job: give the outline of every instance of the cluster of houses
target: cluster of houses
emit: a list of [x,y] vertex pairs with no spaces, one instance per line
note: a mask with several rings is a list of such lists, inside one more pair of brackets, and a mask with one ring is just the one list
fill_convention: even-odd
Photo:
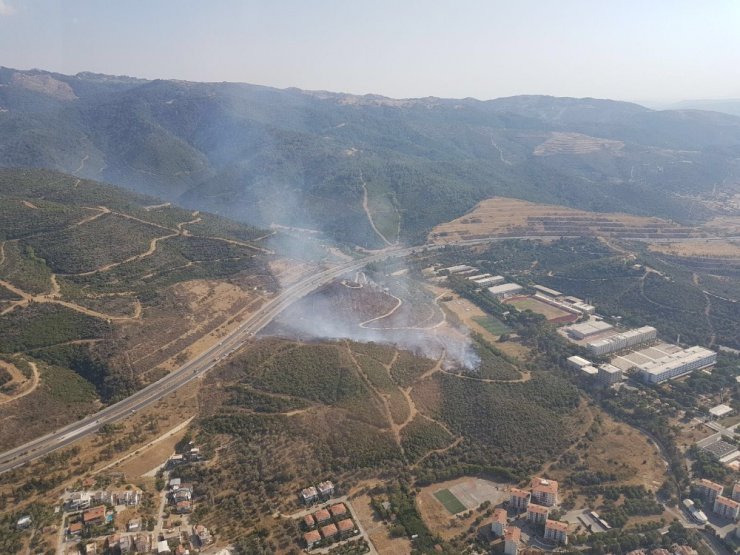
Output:
[[712,512],[719,517],[727,520],[736,521],[740,516],[740,482],[736,482],[733,487],[729,497],[723,495],[725,489],[722,485],[706,479],[702,479],[695,483],[695,489],[697,493],[705,502],[705,509],[711,507]]
[[304,540],[307,548],[312,548],[317,544],[325,540],[328,542],[345,539],[357,534],[359,532],[355,524],[350,511],[344,503],[337,503],[328,507],[320,509],[310,514],[306,515],[303,519],[303,526],[306,531],[304,535]]
[[168,484],[168,499],[174,508],[174,512],[178,514],[190,514],[193,510],[193,488],[191,484],[182,482],[180,478],[172,478]]
[[87,509],[96,504],[109,505],[115,506],[122,505],[130,507],[136,506],[141,502],[142,494],[141,490],[134,488],[128,489],[119,489],[110,491],[106,490],[90,491],[82,491],[74,492],[69,495],[64,503],[64,507],[66,511],[71,512],[83,510]]
[[[122,555],[137,553],[148,553],[155,552],[159,554],[189,555],[190,549],[181,543],[173,552],[170,548],[169,543],[165,538],[156,541],[153,540],[152,534],[146,533],[139,533],[137,534],[115,534],[108,537],[106,541],[107,553],[119,553]],[[213,541],[210,531],[204,525],[197,525],[192,527],[192,534],[190,538],[191,545],[199,549],[210,545]]]
[[183,464],[202,461],[205,460],[199,448],[194,446],[192,441],[187,448],[189,449],[182,453],[173,455],[167,460],[167,467],[172,468]]
[[670,549],[661,548],[651,549],[653,550],[639,549],[630,551],[625,555],[697,555],[697,551],[689,546],[685,545],[675,545]]
[[[543,538],[551,542],[566,545],[568,541],[568,528],[567,523],[549,519],[550,508],[558,503],[558,482],[553,480],[538,477],[534,477],[531,481],[529,489],[512,488],[510,494],[509,507],[518,514],[525,513],[527,521],[532,524],[544,526]],[[517,555],[520,544],[521,531],[518,527],[508,526],[508,514],[506,509],[499,508],[494,511],[491,529],[495,535],[504,538],[504,552],[508,555]]]
[[114,512],[108,512],[105,505],[97,505],[71,517],[67,527],[67,537],[72,538],[81,536],[84,530],[90,529],[113,521]]

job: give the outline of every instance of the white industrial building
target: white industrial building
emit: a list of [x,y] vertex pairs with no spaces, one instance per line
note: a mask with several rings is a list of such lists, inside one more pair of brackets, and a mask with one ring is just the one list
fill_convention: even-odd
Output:
[[567,362],[569,367],[579,370],[586,366],[592,365],[592,362],[579,356],[575,355],[567,358]]
[[622,376],[622,370],[610,364],[604,364],[599,366],[598,370],[598,374],[597,378],[599,382],[605,385],[610,385],[621,382]]
[[587,345],[588,350],[595,356],[605,355],[643,344],[656,339],[657,335],[657,330],[651,326],[643,326],[643,327],[622,332],[606,338],[590,342]]
[[708,367],[716,363],[717,355],[714,351],[698,346],[694,346],[689,348],[643,364],[636,367],[644,382],[649,383],[660,383],[666,380],[687,374],[695,370]]
[[471,281],[476,281],[480,279],[486,278],[491,276],[491,274],[489,273],[481,273],[483,274],[478,274],[467,276],[465,278]]
[[579,324],[575,324],[562,328],[569,335],[578,340],[584,339],[592,336],[613,329],[612,325],[602,320],[592,320],[588,320]]
[[445,270],[451,274],[455,274],[465,272],[472,270],[476,270],[477,271],[474,267],[466,265],[457,265],[441,269],[440,272]]
[[489,293],[498,299],[506,298],[515,294],[522,291],[523,287],[517,284],[513,283],[505,283],[503,284],[494,286],[488,288]]
[[473,280],[477,285],[482,286],[488,286],[488,287],[500,284],[504,282],[505,278],[499,275],[494,276],[486,277],[485,278]]
[[555,290],[541,285],[534,285],[533,288],[545,294],[555,298],[560,297],[563,295],[560,291]]

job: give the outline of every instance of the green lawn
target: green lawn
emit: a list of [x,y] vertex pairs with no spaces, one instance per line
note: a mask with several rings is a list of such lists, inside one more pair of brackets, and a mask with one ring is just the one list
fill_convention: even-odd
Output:
[[492,334],[499,336],[511,332],[510,328],[509,328],[504,324],[497,319],[491,316],[480,316],[472,318],[474,321]]
[[438,491],[433,494],[444,506],[451,514],[456,514],[465,511],[466,507],[447,489]]

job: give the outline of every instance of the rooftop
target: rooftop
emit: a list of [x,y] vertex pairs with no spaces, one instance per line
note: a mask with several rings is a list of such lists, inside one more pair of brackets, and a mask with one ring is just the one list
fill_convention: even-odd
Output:
[[545,526],[546,529],[551,529],[563,532],[567,532],[568,526],[566,522],[557,521],[547,519]]
[[505,540],[514,541],[519,541],[521,537],[521,529],[517,527],[508,527],[505,532],[504,536]]
[[725,497],[721,495],[718,495],[715,502],[733,509],[740,507],[740,503],[729,498]]
[[706,479],[700,479],[697,483],[701,486],[721,493],[723,490],[723,486],[719,484]]
[[315,530],[307,532],[304,535],[304,540],[309,544],[315,543],[321,540],[321,536],[319,532]]
[[528,507],[528,512],[529,512],[537,514],[548,514],[550,510],[546,507],[539,505],[531,503]]
[[352,520],[350,519],[343,519],[337,523],[337,528],[338,526],[339,531],[344,532],[349,531],[354,529],[354,524]]
[[543,492],[556,494],[558,491],[558,482],[554,480],[551,480],[538,477],[534,477],[531,482],[531,487],[533,491]]
[[494,510],[493,515],[493,521],[501,523],[506,524],[508,515],[506,510],[502,508],[498,508]]
[[328,520],[332,517],[331,516],[328,510],[324,509],[321,509],[317,511],[313,515],[316,520],[320,522],[323,521]]
[[710,414],[715,417],[721,417],[726,415],[732,412],[733,410],[731,407],[725,404],[720,404],[716,406],[709,409]]
[[106,510],[105,506],[101,505],[95,507],[88,510],[83,513],[83,522],[87,523],[95,520],[104,518]]
[[333,505],[330,507],[330,511],[333,516],[344,515],[347,511],[346,507],[343,503],[340,503]]
[[329,524],[321,528],[321,535],[326,538],[327,537],[331,537],[335,536],[338,532],[337,526],[333,524]]
[[512,496],[521,497],[528,497],[531,495],[528,491],[517,488],[511,488],[511,494]]

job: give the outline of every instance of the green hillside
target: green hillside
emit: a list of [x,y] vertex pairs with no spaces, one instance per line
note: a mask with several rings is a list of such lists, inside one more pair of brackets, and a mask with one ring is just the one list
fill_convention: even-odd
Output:
[[[389,240],[419,241],[433,225],[460,216],[485,197],[506,196],[585,209],[661,216],[682,221],[699,220],[709,215],[700,198],[720,200],[739,191],[735,176],[740,148],[740,118],[725,114],[687,110],[655,111],[633,104],[605,100],[523,96],[487,101],[431,98],[404,100],[224,83],[196,83],[81,74],[74,76],[0,68],[0,166],[51,168],[106,181],[257,225],[279,224],[321,230],[339,241],[377,247]],[[367,193],[367,213],[362,207]]]
[[[3,370],[0,379],[0,413],[34,415],[33,424],[20,430],[15,423],[2,428],[0,440],[5,446],[96,408],[96,401],[110,402],[128,395],[165,371],[156,366],[187,348],[190,343],[230,317],[230,308],[217,312],[208,295],[191,292],[187,285],[199,280],[204,291],[230,279],[235,311],[242,308],[255,297],[254,287],[274,288],[262,248],[255,240],[265,232],[212,215],[172,206],[152,197],[134,194],[119,188],[50,171],[0,169],[0,358],[18,368],[17,374]],[[67,375],[65,388],[48,388],[61,375]],[[85,383],[86,396],[74,392],[77,383]],[[40,409],[52,407],[44,419],[36,418]],[[62,396],[55,405],[48,395]]]

